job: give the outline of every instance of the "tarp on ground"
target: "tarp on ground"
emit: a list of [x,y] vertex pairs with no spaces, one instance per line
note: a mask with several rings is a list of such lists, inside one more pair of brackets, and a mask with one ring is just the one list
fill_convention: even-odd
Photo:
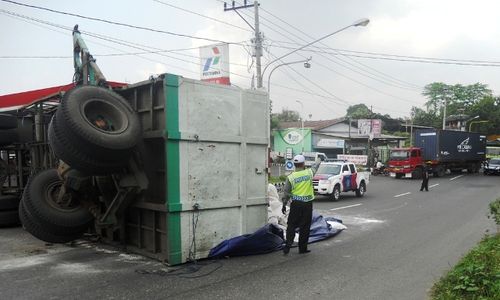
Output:
[[[244,235],[225,240],[210,250],[208,258],[220,257],[243,256],[268,253],[282,249],[284,242],[284,232],[280,227],[274,224],[267,224],[251,234]],[[311,230],[308,242],[313,243],[326,239],[335,235],[343,230],[346,226],[332,226],[332,224],[339,223],[343,221],[330,217],[324,217],[313,210]]]

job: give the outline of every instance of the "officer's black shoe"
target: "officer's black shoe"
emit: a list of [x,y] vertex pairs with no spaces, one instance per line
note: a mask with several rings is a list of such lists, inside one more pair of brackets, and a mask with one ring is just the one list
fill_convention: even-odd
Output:
[[286,255],[289,253],[290,249],[290,247],[286,245],[283,247],[283,254]]
[[300,251],[299,250],[299,254],[304,254],[309,253],[312,251],[307,249],[306,250]]

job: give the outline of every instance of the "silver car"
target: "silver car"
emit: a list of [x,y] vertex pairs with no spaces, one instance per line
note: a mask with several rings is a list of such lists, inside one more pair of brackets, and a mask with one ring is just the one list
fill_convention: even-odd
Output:
[[484,168],[484,175],[499,175],[500,173],[500,158],[493,158],[489,160]]

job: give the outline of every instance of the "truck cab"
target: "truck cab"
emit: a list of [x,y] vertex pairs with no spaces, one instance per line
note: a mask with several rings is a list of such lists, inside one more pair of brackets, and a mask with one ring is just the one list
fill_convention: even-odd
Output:
[[366,193],[366,187],[369,181],[369,172],[358,172],[354,163],[342,161],[336,161],[334,162],[322,162],[318,168],[313,179],[313,185],[315,194],[330,196],[332,200],[336,201],[340,199],[340,193],[345,192],[352,191],[356,193],[356,196],[361,197]]
[[422,174],[423,166],[424,162],[422,156],[422,149],[417,147],[412,147],[408,148],[398,148],[392,149],[390,153],[390,157],[387,168],[389,172],[391,177],[402,178],[402,177],[409,178],[421,178]]

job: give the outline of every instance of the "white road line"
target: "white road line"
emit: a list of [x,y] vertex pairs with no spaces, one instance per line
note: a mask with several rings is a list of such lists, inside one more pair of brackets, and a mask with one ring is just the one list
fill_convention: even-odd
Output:
[[450,181],[452,181],[459,178],[465,176],[463,175],[458,175],[458,176],[451,178]]
[[354,207],[362,205],[362,203],[358,203],[360,204],[356,204],[347,206],[341,207],[330,209],[330,211],[339,210],[347,208]]
[[429,186],[429,188],[430,188],[440,185],[438,184],[440,183]]
[[393,197],[401,197],[402,196],[411,194],[411,192],[406,192],[408,193],[398,194],[400,195],[396,195]]

